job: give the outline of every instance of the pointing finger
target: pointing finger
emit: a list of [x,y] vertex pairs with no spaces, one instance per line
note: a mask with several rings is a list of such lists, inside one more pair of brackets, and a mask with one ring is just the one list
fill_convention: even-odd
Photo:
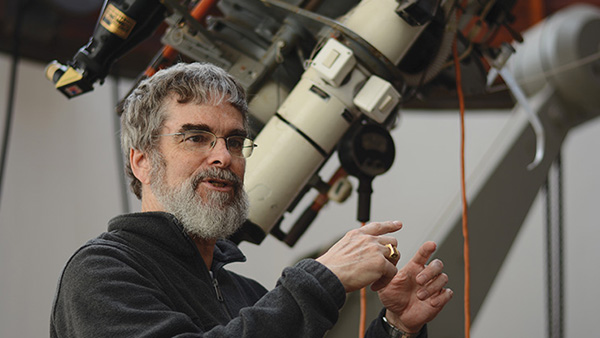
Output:
[[360,228],[363,233],[376,236],[394,232],[400,230],[402,227],[402,223],[399,221],[387,221],[385,222],[376,222],[370,223]]

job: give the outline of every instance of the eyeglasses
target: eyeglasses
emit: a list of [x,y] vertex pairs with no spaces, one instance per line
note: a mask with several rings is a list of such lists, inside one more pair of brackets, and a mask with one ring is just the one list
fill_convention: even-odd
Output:
[[178,133],[162,134],[157,136],[180,136],[181,138],[180,142],[184,143],[185,148],[191,151],[205,151],[213,149],[217,143],[217,139],[221,138],[225,140],[226,147],[230,154],[237,157],[247,158],[251,156],[254,148],[258,146],[250,139],[243,136],[239,136],[219,137],[209,131],[199,130],[189,130]]

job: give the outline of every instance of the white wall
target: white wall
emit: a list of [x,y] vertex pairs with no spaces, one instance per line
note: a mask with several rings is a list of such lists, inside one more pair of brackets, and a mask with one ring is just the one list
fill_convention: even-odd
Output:
[[[43,76],[43,65],[22,62],[19,69],[17,100],[0,210],[0,337],[34,337],[47,336],[51,304],[58,276],[63,265],[73,251],[87,240],[105,230],[108,219],[121,212],[116,147],[117,133],[113,125],[113,84],[110,80],[93,92],[72,100],[65,99]],[[397,148],[396,162],[389,173],[375,179],[372,212],[373,220],[401,219],[406,227],[397,234],[404,261],[412,255],[443,207],[459,188],[459,161],[458,117],[451,113],[406,112],[399,128],[393,132]],[[600,157],[597,149],[600,144],[600,119],[573,130],[564,145],[563,156],[565,184],[566,264],[566,336],[591,336],[594,332],[595,306],[600,294],[595,282],[599,275],[596,260],[600,256],[594,249],[600,235],[595,213],[600,201]],[[543,202],[538,198],[473,328],[473,337],[504,337],[507,333],[521,337],[541,337],[545,335],[544,244]],[[346,231],[358,226],[355,217],[355,196],[342,205],[330,203],[293,250],[270,237],[261,245],[241,244],[250,262],[236,265],[232,268],[263,282],[268,288],[273,286],[282,268],[303,256],[334,241]],[[467,167],[473,167],[502,125],[506,113],[469,114],[467,120]],[[8,57],[0,55],[0,125],[3,129],[10,63]],[[139,210],[139,204],[131,198],[133,211]],[[128,83],[122,85],[121,93],[129,89]]]

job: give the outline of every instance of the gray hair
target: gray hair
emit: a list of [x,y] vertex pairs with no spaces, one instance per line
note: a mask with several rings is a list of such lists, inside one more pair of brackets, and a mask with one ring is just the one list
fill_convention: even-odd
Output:
[[218,105],[225,102],[229,103],[239,111],[242,115],[246,129],[248,125],[248,109],[245,91],[238,81],[222,69],[211,64],[203,63],[179,63],[167,69],[160,70],[151,77],[141,81],[138,85],[124,101],[121,119],[121,146],[125,157],[126,173],[131,178],[130,186],[135,195],[141,200],[141,183],[133,174],[129,157],[130,148],[145,152],[150,156],[157,155],[156,144],[156,137],[160,132],[166,119],[166,104],[171,97],[175,98],[178,103],[188,103]]

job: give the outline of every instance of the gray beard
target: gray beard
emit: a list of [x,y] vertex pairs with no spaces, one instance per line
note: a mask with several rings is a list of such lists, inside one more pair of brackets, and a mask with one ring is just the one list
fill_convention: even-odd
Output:
[[[151,188],[154,194],[166,211],[174,215],[180,222],[185,230],[190,236],[205,239],[224,239],[235,233],[242,225],[248,214],[249,204],[247,195],[243,188],[241,180],[230,171],[216,168],[210,168],[186,180],[178,186],[170,187],[166,182],[166,166],[163,160],[159,159],[160,163],[153,162],[152,179]],[[207,177],[223,179],[234,182],[234,196],[222,192],[207,190],[205,201],[196,191],[197,186]]]

